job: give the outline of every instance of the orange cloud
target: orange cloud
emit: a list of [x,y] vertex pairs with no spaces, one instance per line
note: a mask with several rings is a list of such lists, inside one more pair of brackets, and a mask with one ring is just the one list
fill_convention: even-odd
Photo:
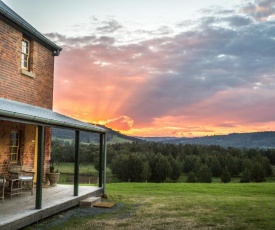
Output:
[[132,129],[133,127],[134,121],[130,118],[126,116],[120,116],[120,117],[112,119],[108,119],[107,121],[100,121],[99,124],[101,124],[116,130],[124,131],[128,131]]

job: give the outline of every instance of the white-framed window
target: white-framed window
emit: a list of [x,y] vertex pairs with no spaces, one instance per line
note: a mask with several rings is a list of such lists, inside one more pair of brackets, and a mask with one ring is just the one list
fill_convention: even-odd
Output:
[[10,137],[10,162],[18,162],[19,158],[19,146],[20,142],[19,144],[20,136],[19,131],[17,131],[13,130],[12,132],[11,130]]
[[21,62],[21,68],[26,70],[29,71],[29,66],[30,50],[30,41],[24,38],[22,40],[22,45]]

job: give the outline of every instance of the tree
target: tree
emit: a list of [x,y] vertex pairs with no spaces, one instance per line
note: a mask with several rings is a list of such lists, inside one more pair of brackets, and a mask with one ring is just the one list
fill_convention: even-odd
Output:
[[186,182],[191,183],[195,183],[197,179],[196,180],[196,176],[194,172],[192,171],[190,172],[189,172],[187,177]]
[[128,181],[129,177],[129,168],[127,162],[128,164],[128,156],[123,154],[120,154],[112,161],[111,168],[112,173],[116,175],[118,178],[119,179],[123,181]]
[[255,157],[254,160],[256,162],[262,163],[261,164],[263,168],[265,177],[269,177],[272,176],[273,172],[269,159],[266,157],[264,157],[259,155]]
[[246,158],[242,160],[241,163],[241,170],[242,172],[246,169],[250,170],[252,168],[253,164],[252,160],[247,158]]
[[212,174],[214,177],[218,177],[221,176],[221,170],[222,172],[221,167],[221,165],[217,157],[215,157],[212,159],[211,166],[211,170]]
[[211,173],[210,170],[207,165],[202,165],[199,170],[197,177],[197,181],[199,182],[206,183],[211,183],[212,181]]
[[257,162],[256,161],[253,165],[251,172],[251,180],[257,182],[261,182],[265,181],[265,173],[263,168],[261,164],[262,163]]
[[181,174],[181,171],[182,165],[179,161],[175,159],[170,155],[168,158],[169,158],[170,165],[172,170],[171,173],[170,177],[174,182],[178,180]]
[[172,169],[168,160],[167,157],[164,156],[160,154],[157,154],[155,158],[155,165],[152,171],[154,171],[154,175],[152,172],[152,175],[151,180],[157,182],[164,182],[168,176],[169,177],[170,177],[172,170]]
[[242,173],[242,175],[240,181],[242,183],[246,183],[250,182],[251,178],[250,180],[250,174],[251,174],[249,169],[247,168],[246,167]]
[[184,162],[184,166],[183,168],[185,173],[188,173],[195,170],[195,166],[198,161],[198,157],[193,155],[188,155],[185,160]]
[[146,181],[150,178],[151,174],[151,169],[148,161],[144,162],[143,163],[142,168],[142,172],[140,176],[142,181]]
[[238,176],[239,172],[239,162],[238,158],[234,157],[233,157],[230,155],[228,155],[226,159],[225,163],[230,173],[230,175],[234,176]]
[[221,181],[224,183],[227,183],[231,181],[231,177],[227,167],[225,167],[222,171],[221,177]]
[[144,156],[140,154],[135,153],[130,155],[129,156],[127,164],[129,168],[128,170],[129,172],[129,178],[131,181],[138,182],[146,181],[149,178],[150,174],[150,167],[148,162]]

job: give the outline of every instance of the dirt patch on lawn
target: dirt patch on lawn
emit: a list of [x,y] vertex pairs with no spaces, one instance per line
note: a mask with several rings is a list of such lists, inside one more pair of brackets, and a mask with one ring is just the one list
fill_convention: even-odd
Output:
[[[29,226],[23,229],[24,230],[29,230],[36,229],[34,230],[64,229],[62,226],[71,219],[76,218],[80,218],[78,219],[85,218],[94,217],[98,215],[111,213],[118,212],[123,209],[125,205],[120,203],[117,203],[116,205],[111,208],[98,208],[100,207],[83,208],[77,207],[67,210],[56,215],[52,216],[37,223]],[[125,218],[125,214],[122,214],[121,218]]]

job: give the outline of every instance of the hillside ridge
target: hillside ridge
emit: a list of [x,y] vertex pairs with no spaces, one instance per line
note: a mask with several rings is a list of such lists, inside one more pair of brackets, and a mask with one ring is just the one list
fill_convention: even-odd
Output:
[[165,141],[167,143],[184,144],[188,144],[211,145],[219,145],[223,147],[236,147],[240,148],[244,147],[251,148],[275,148],[275,132],[273,131],[265,131],[263,132],[240,133],[233,133],[225,135],[217,135],[200,137],[188,138],[179,138],[171,140]]
[[[178,144],[187,144],[210,145],[218,145],[223,147],[252,148],[275,148],[275,131],[252,132],[250,133],[234,133],[222,135],[218,135],[198,137],[189,138],[185,137],[180,138],[167,136],[165,137],[148,137],[128,136],[105,126],[101,125],[98,126],[108,129],[107,139],[108,143],[138,142],[148,141],[151,142],[158,142]],[[61,129],[53,128],[52,135],[53,139],[74,139],[74,132],[70,130]],[[81,132],[81,137],[83,142],[93,142],[98,141],[99,135],[91,133]]]

